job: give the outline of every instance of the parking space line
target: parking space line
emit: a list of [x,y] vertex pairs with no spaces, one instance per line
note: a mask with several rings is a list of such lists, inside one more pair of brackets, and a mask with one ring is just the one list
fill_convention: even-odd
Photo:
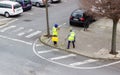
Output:
[[66,58],[76,56],[75,54],[67,54],[69,55],[60,56],[52,58],[49,59],[51,60],[57,60]]
[[16,27],[17,26],[11,26],[3,28],[0,32],[4,32],[8,30]]
[[38,54],[46,53],[55,51],[59,51],[56,49],[51,49],[53,50],[48,50],[42,51],[38,51]]
[[29,33],[33,31],[33,29],[29,29],[29,30],[25,32],[21,32],[16,35],[21,36],[22,36],[27,33]]
[[22,32],[17,34],[19,36],[21,36],[25,34],[25,32]]
[[34,32],[29,35],[25,36],[26,38],[30,38],[40,33],[41,33],[41,31],[37,31],[35,32]]
[[13,31],[13,32],[17,32],[23,30],[25,28],[23,27],[19,27],[19,28]]
[[68,65],[73,66],[74,66],[86,64],[98,61],[99,60],[90,59],[80,62],[76,62]]

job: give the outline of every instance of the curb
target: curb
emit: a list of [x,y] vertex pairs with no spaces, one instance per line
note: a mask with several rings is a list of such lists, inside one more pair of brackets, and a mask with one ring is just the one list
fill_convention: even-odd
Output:
[[[40,42],[52,48],[54,48],[64,51],[75,54],[87,57],[94,59],[105,60],[120,60],[120,58],[107,58],[97,57],[85,55],[81,53],[76,52],[78,51],[69,50],[62,48],[53,46],[47,43],[49,40],[51,39],[49,38],[50,39],[45,38],[42,34],[39,39]],[[47,42],[45,41],[47,40]],[[44,40],[43,41],[43,39],[44,39]]]

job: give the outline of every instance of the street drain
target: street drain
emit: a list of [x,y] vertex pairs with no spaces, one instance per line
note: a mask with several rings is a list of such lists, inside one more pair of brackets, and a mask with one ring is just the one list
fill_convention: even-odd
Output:
[[29,22],[33,20],[25,19],[27,20],[24,20],[25,22]]

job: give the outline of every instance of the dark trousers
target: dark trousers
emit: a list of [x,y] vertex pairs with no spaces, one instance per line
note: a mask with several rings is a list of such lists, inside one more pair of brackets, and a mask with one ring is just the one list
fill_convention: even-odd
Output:
[[73,46],[74,49],[75,47],[75,41],[68,41],[68,44],[67,49],[71,48],[70,47],[70,43],[72,42]]
[[57,42],[55,41],[53,41],[54,45],[57,45]]

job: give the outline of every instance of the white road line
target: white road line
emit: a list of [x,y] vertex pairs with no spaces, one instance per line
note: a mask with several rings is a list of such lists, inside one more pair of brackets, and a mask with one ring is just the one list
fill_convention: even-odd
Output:
[[0,38],[2,38],[10,40],[17,42],[26,43],[24,44],[32,45],[32,43],[21,40],[17,39],[10,38],[5,36],[0,35]]
[[59,51],[56,49],[51,49],[53,50],[48,50],[42,51],[38,51],[38,54],[46,53],[55,51]]
[[30,38],[40,33],[41,33],[41,31],[37,31],[35,32],[34,32],[29,35],[25,36],[26,38]]
[[70,54],[68,55],[60,56],[58,57],[50,58],[50,60],[57,60],[66,58],[76,56],[75,54]]
[[81,65],[94,62],[98,61],[93,59],[89,59],[81,62],[76,62],[68,65],[73,66]]
[[4,32],[8,30],[16,27],[17,26],[8,26],[10,27],[3,28],[0,32]]
[[19,27],[19,28],[13,31],[13,32],[17,32],[23,30],[25,28],[23,27]]
[[25,34],[25,32],[22,32],[17,34],[19,36],[21,36]]
[[29,29],[28,31],[18,33],[17,35],[19,36],[23,36],[24,34],[29,33],[33,31],[33,29]]
[[44,46],[44,44],[38,44],[35,46]]
[[112,62],[114,63],[105,64],[100,66],[88,67],[82,67],[72,66],[61,63],[54,61],[48,59],[44,57],[39,54],[38,53],[36,50],[36,42],[39,40],[37,39],[38,40],[34,41],[33,45],[32,49],[33,47],[33,52],[39,57],[45,60],[53,63],[56,64],[66,67],[77,69],[82,69],[86,70],[97,69],[107,67],[112,65],[119,64],[120,62],[120,61]]
[[0,26],[0,28],[4,28],[5,27],[11,23],[12,23],[18,20],[19,19],[15,19],[15,20],[10,21],[4,25]]

